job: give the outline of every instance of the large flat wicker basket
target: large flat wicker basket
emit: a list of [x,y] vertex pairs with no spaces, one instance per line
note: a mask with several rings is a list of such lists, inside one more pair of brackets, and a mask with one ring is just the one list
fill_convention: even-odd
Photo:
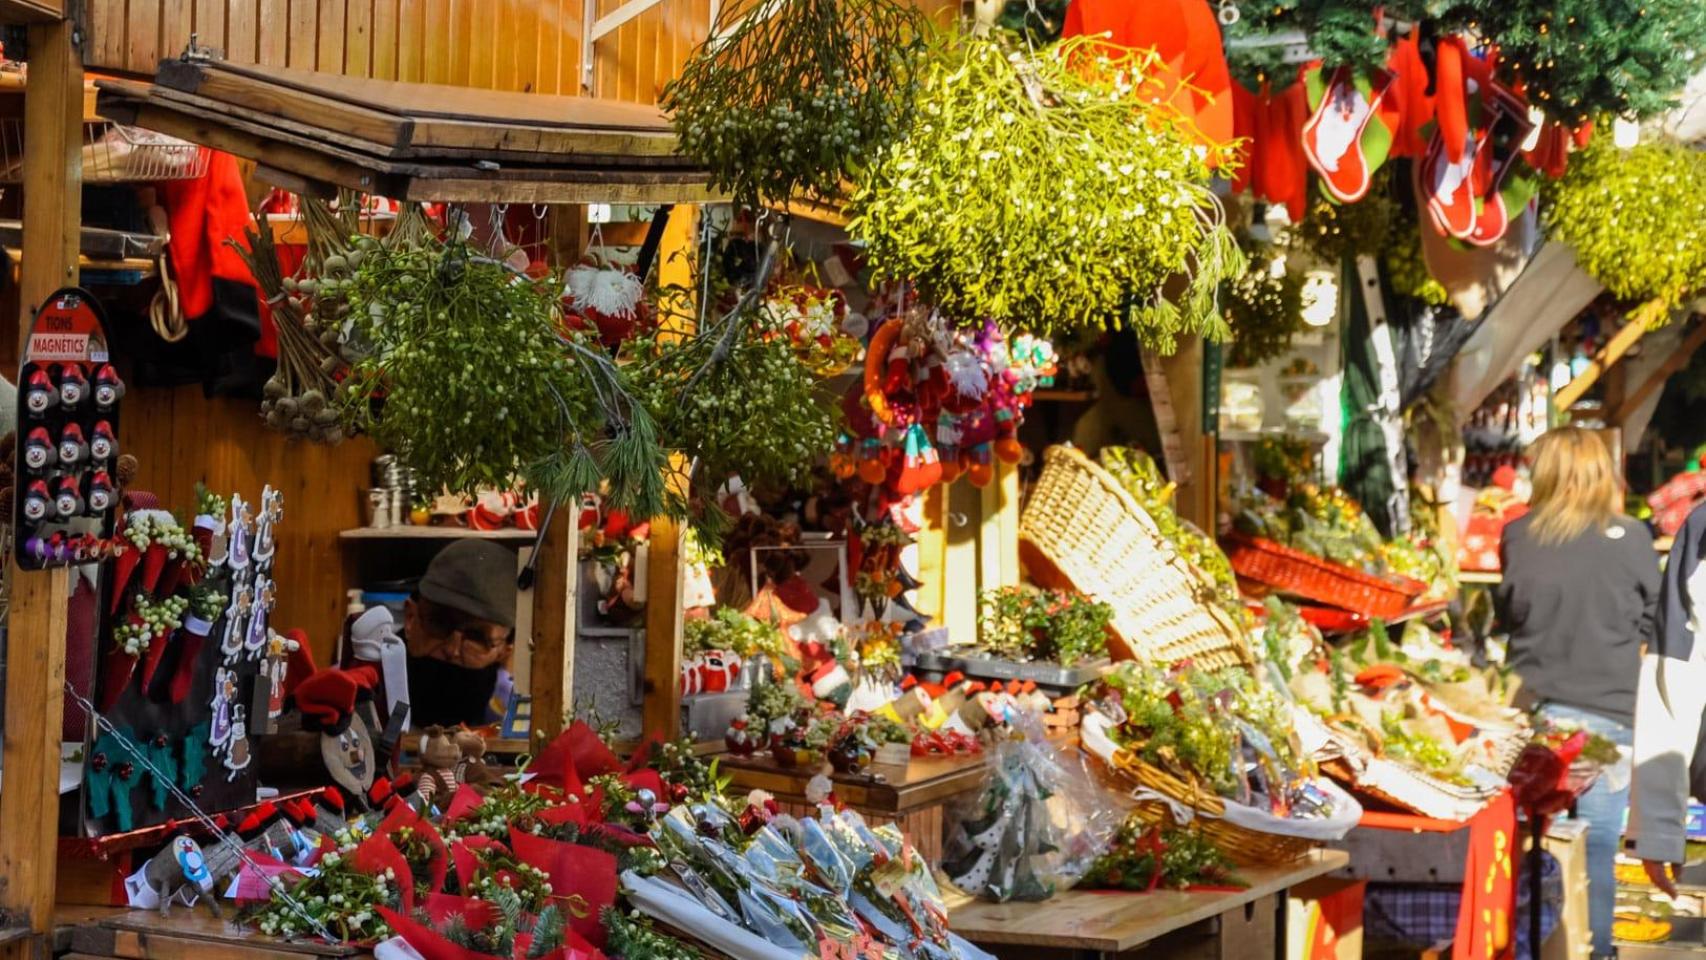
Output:
[[1048,588],[1077,590],[1114,608],[1109,648],[1115,659],[1139,659],[1165,664],[1187,660],[1209,669],[1253,662],[1245,634],[1214,602],[1212,581],[1189,563],[1161,534],[1153,520],[1115,478],[1074,448],[1054,445],[1045,452],[1045,467],[1024,509],[1019,530],[1021,559],[1032,582]]

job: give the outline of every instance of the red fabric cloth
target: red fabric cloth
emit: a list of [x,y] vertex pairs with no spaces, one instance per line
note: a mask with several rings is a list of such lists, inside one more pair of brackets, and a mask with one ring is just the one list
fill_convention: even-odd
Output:
[[1152,0],[1143,4],[1124,0],[1073,0],[1064,19],[1063,36],[1105,35],[1111,44],[1138,49],[1153,49],[1161,60],[1150,96],[1167,101],[1193,122],[1203,142],[1220,146],[1234,138],[1233,86],[1222,49],[1220,27],[1207,0]]
[[168,256],[180,289],[181,307],[185,316],[193,321],[214,309],[214,280],[219,279],[254,287],[254,280],[239,254],[226,240],[242,242],[251,219],[243,179],[235,156],[213,150],[204,176],[191,180],[161,181],[157,186],[157,198],[168,214],[170,234]]
[[1419,31],[1413,30],[1394,45],[1387,68],[1395,74],[1394,94],[1399,108],[1399,127],[1396,132],[1390,157],[1422,157],[1428,144],[1421,128],[1434,120],[1434,96],[1428,93],[1429,75],[1421,54]]
[[1242,167],[1234,177],[1233,190],[1249,189],[1256,200],[1285,206],[1293,222],[1301,221],[1307,209],[1308,195],[1308,165],[1303,153],[1301,131],[1309,113],[1305,85],[1299,81],[1290,83],[1276,93],[1266,84],[1260,92],[1251,92],[1236,84],[1231,87],[1236,136],[1245,141],[1240,151]]
[[1522,848],[1513,796],[1507,788],[1466,823],[1395,813],[1365,812],[1359,824],[1365,828],[1450,833],[1466,829],[1470,831],[1456,932],[1452,948],[1452,960],[1505,960],[1513,954],[1517,856]]

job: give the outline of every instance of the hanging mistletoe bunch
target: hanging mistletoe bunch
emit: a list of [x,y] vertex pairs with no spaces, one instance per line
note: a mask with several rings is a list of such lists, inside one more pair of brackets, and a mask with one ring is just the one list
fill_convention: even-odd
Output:
[[509,489],[520,477],[544,497],[561,502],[601,488],[612,503],[643,517],[664,512],[661,472],[665,463],[648,410],[635,400],[624,376],[606,356],[562,329],[555,283],[532,281],[460,240],[389,249],[366,237],[356,247],[363,256],[346,292],[354,328],[370,348],[340,388],[343,412],[351,424],[370,431],[382,445],[402,455],[427,490],[471,494],[481,488]]
[[1543,210],[1553,238],[1571,245],[1578,264],[1621,300],[1648,302],[1653,317],[1706,289],[1706,156],[1687,146],[1669,142],[1648,142],[1625,151],[1598,140],[1572,158],[1566,175],[1553,186]]
[[691,473],[688,513],[713,543],[718,541],[725,517],[715,503],[716,494],[730,477],[738,475],[750,489],[774,489],[807,483],[816,460],[835,448],[840,411],[786,338],[764,335],[753,307],[737,310],[695,336],[684,340],[638,339],[626,346],[625,358],[666,443],[684,455]]
[[799,195],[829,199],[840,195],[843,182],[857,173],[877,150],[906,128],[914,95],[915,73],[923,47],[923,22],[914,6],[901,0],[761,0],[756,5],[724,4],[716,29],[663,92],[662,105],[671,115],[683,152],[710,170],[714,187],[729,191],[739,204],[783,203]]
[[1230,348],[1227,361],[1231,367],[1253,367],[1279,356],[1288,349],[1293,337],[1303,329],[1303,279],[1300,271],[1288,269],[1283,250],[1270,246],[1256,250],[1250,255],[1247,269],[1227,284],[1224,301],[1224,313],[1230,332]]
[[[1074,328],[1132,326],[1147,346],[1169,352],[1178,335],[1225,333],[1214,299],[1219,282],[1242,271],[1243,261],[1212,192],[1207,158],[1170,107],[1139,101],[1132,92],[1156,65],[1152,52],[1123,50],[1083,36],[1038,52],[960,33],[938,44],[924,72],[918,109],[906,136],[882,151],[853,198],[850,234],[863,243],[878,278],[913,281],[945,314],[965,323],[988,317],[1009,330],[1022,328],[1041,334]],[[1163,293],[1163,287],[1182,275],[1186,280],[1179,294]]]

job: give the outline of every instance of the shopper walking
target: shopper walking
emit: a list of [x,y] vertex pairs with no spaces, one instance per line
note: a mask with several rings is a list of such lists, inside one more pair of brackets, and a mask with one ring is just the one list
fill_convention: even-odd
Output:
[[[1507,661],[1521,681],[1523,696],[1549,720],[1599,733],[1622,747],[1631,746],[1642,647],[1655,635],[1661,579],[1651,536],[1644,526],[1621,516],[1621,485],[1608,448],[1595,432],[1569,426],[1546,433],[1534,444],[1531,511],[1503,529],[1501,552],[1503,581],[1494,593],[1500,621],[1510,635]],[[1595,957],[1614,957],[1611,929],[1615,904],[1615,862],[1629,790],[1627,774],[1613,770],[1579,799],[1576,815],[1586,821],[1590,919]]]
[[1631,852],[1643,859],[1649,879],[1670,896],[1677,893],[1673,868],[1684,863],[1686,848],[1686,814],[1690,794],[1706,797],[1706,771],[1700,768],[1706,756],[1700,745],[1706,702],[1706,567],[1706,504],[1695,508],[1676,535],[1664,571],[1659,630],[1641,665],[1634,745],[1634,786],[1628,832]]

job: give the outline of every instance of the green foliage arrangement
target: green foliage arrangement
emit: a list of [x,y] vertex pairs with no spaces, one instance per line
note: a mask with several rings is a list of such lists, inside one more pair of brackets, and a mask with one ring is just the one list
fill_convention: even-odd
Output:
[[[1219,339],[1226,331],[1215,302],[1220,281],[1243,272],[1243,259],[1211,191],[1208,161],[1176,112],[1135,98],[1132,85],[1154,69],[1153,53],[1117,50],[1089,38],[1072,38],[1039,52],[961,33],[938,41],[922,73],[920,101],[906,135],[881,151],[852,197],[849,233],[864,244],[877,277],[916,282],[925,297],[957,322],[991,318],[1008,330],[1023,328],[1042,334],[1088,327],[1132,327],[1146,345],[1169,353],[1179,335],[1200,333]],[[1175,297],[1163,293],[1163,285],[1180,276],[1189,278]]]
[[980,597],[980,647],[999,656],[1016,660],[1036,660],[1071,666],[1082,661],[1099,658],[1106,654],[1106,629],[1114,613],[1110,606],[1079,595],[1020,586],[986,591]]
[[1248,886],[1236,877],[1231,860],[1214,842],[1197,831],[1185,828],[1161,828],[1148,825],[1133,815],[1124,822],[1107,850],[1093,863],[1081,882],[1080,887],[1146,891],[1152,889],[1182,889],[1199,885],[1222,886]]
[[747,715],[756,730],[763,734],[771,720],[792,716],[808,705],[792,681],[761,684],[750,694],[747,707]]
[[245,919],[255,924],[262,933],[283,938],[314,936],[325,930],[344,942],[374,942],[390,935],[390,929],[374,907],[383,906],[400,910],[403,892],[395,878],[356,871],[340,852],[328,852],[318,864],[319,873],[295,882],[290,889],[295,905],[276,897],[245,914]]
[[1184,664],[1170,669],[1128,660],[1102,678],[1104,689],[1117,698],[1126,719],[1111,731],[1116,742],[1148,763],[1189,782],[1199,783],[1223,797],[1235,796],[1240,788],[1236,761],[1242,737],[1241,723],[1265,735],[1275,748],[1277,759],[1288,768],[1296,768],[1296,757],[1291,744],[1290,704],[1241,667],[1208,672]]
[[786,201],[799,194],[828,199],[840,194],[843,181],[855,176],[875,152],[906,128],[911,110],[925,25],[915,7],[898,0],[761,0],[757,5],[725,4],[712,33],[663,92],[661,104],[671,115],[683,152],[712,171],[713,186],[728,191],[743,205]]
[[560,328],[555,289],[528,279],[460,241],[392,250],[367,238],[356,247],[363,257],[347,289],[352,320],[372,350],[353,367],[340,392],[347,419],[405,458],[426,490],[471,493],[482,487],[510,488],[518,475],[549,499],[566,501],[604,485],[613,503],[641,517],[665,513],[663,473],[666,455],[649,411],[634,399],[620,372],[608,359]]
[[1292,338],[1306,326],[1303,320],[1303,277],[1300,271],[1286,269],[1283,251],[1267,247],[1249,253],[1249,262],[1244,272],[1227,283],[1223,308],[1230,334],[1229,365],[1233,367],[1253,367],[1281,355],[1289,348]]
[[[1376,28],[1376,10],[1383,7],[1389,17],[1415,19],[1429,0],[1402,0],[1396,3],[1381,3],[1376,0],[1237,0],[1238,20],[1223,31],[1229,39],[1260,40],[1288,31],[1300,30],[1307,35],[1309,46],[1327,68],[1350,66],[1367,71],[1384,66],[1388,53],[1388,41]],[[1228,60],[1234,75],[1247,82],[1270,78],[1283,84],[1297,69],[1282,62],[1283,43],[1256,44],[1229,43]]]
[[680,341],[645,339],[629,342],[623,355],[632,372],[630,382],[651,411],[667,444],[690,458],[695,494],[687,509],[706,534],[708,543],[717,544],[721,514],[712,497],[727,478],[739,474],[751,489],[770,490],[808,483],[816,459],[834,448],[841,411],[784,337],[764,337],[755,325],[754,311],[741,309],[696,336]]
[[730,607],[719,607],[708,619],[689,619],[684,625],[683,656],[690,657],[711,650],[729,651],[744,659],[763,653],[780,664],[786,657],[786,649],[781,631]]
[[1706,156],[1687,146],[1667,141],[1649,141],[1627,150],[1618,149],[1601,136],[1571,158],[1566,174],[1551,188],[1543,209],[1552,237],[1572,246],[1579,264],[1617,298],[1650,304],[1648,319],[1663,319],[1665,311],[1706,288]]

